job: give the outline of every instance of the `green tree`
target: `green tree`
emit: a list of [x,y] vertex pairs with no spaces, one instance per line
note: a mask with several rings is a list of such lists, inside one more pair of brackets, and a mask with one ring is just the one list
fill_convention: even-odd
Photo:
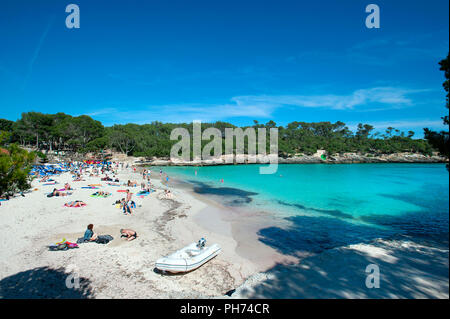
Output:
[[[449,142],[449,134],[448,130],[446,131],[436,132],[431,130],[427,128],[424,128],[424,133],[425,139],[427,139],[432,146],[439,150],[440,153],[448,158],[449,158],[450,149]],[[449,63],[449,54],[447,57],[439,62],[441,72],[444,71],[445,80],[443,84],[444,90],[447,92],[446,97],[446,108],[449,109],[449,78],[450,74]],[[449,118],[448,114],[442,118],[445,125],[449,125]],[[448,163],[446,168],[449,168]]]
[[[11,195],[18,191],[23,191],[29,189],[31,178],[29,174],[32,166],[31,166],[35,158],[35,154],[31,152],[31,153],[21,148],[16,144],[11,144],[7,147],[0,147],[0,196]],[[0,136],[0,145],[4,146],[5,139],[7,136],[4,132]]]

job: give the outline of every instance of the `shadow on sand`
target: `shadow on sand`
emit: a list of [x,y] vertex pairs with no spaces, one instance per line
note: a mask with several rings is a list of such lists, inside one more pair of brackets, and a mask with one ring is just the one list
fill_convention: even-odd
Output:
[[54,269],[46,267],[40,267],[17,273],[5,278],[0,281],[0,299],[35,299],[40,298],[51,299],[55,298],[62,299],[83,299],[92,297],[92,291],[89,279],[79,277],[79,288],[67,288],[66,283],[69,273],[64,272],[64,268]]
[[292,216],[285,219],[291,222],[290,227],[286,229],[278,227],[270,227],[261,229],[258,233],[259,239],[261,242],[274,248],[283,254],[295,256],[304,253],[320,253],[326,250],[357,243],[367,242],[376,238],[383,238],[394,234],[391,230],[350,223],[338,218],[324,217]]
[[[251,289],[242,288],[241,296],[245,298],[290,298],[294,299],[307,298],[448,298],[449,294],[448,270],[449,271],[448,250],[438,250],[427,247],[404,247],[377,242],[375,250],[369,251],[353,249],[336,249],[306,258],[296,265],[277,265],[268,271],[272,278],[258,284]],[[379,288],[368,288],[365,283],[370,272],[366,272],[366,267],[371,264],[378,265],[380,275]]]
[[190,180],[189,182],[195,185],[193,189],[195,193],[199,194],[219,196],[223,199],[225,205],[230,206],[237,206],[247,204],[252,202],[252,196],[257,195],[258,193],[246,191],[241,189],[229,187],[215,187],[199,181]]

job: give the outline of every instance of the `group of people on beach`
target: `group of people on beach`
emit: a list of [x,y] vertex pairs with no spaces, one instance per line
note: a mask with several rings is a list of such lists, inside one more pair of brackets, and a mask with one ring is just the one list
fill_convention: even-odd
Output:
[[[93,224],[89,224],[84,234],[83,240],[86,242],[92,242],[97,241],[99,235],[98,234],[94,232],[94,226]],[[120,229],[120,231],[121,237],[125,237],[129,241],[133,240],[137,238],[137,233],[135,230],[129,229]]]
[[[95,177],[100,177],[100,174],[104,176],[100,180],[119,183],[119,179],[116,176],[119,169],[128,169],[130,164],[118,163],[111,163],[97,164],[78,162],[74,163],[65,163],[59,164],[62,171],[69,171],[73,176],[73,181],[83,181],[84,176]],[[119,205],[125,215],[131,215],[137,204],[133,200],[133,194],[130,189],[126,189],[125,197],[115,203]],[[143,169],[142,174],[141,191],[136,194],[144,196],[152,193],[151,173],[151,169]],[[56,196],[61,197],[72,195],[73,188],[69,183],[65,183],[63,189],[54,188],[52,192],[48,194],[48,197]],[[83,237],[84,242],[90,242],[97,241],[99,236],[94,230],[94,225],[89,223]],[[57,181],[51,178],[52,176],[60,173],[61,171],[49,175],[43,170],[38,172],[34,175],[39,178],[41,183],[53,182],[57,185]],[[133,240],[137,238],[136,230],[125,228],[119,230],[121,237],[125,237],[129,241]],[[63,205],[67,207],[82,207],[87,205],[83,201],[75,200]],[[162,195],[165,199],[169,199],[173,198],[173,194],[169,189],[165,189]],[[169,177],[160,168],[160,177],[162,182],[167,184]],[[139,182],[135,181],[129,180],[125,183],[121,184],[130,187],[137,187]],[[102,196],[106,197],[112,194],[105,191],[98,191],[91,196]],[[132,167],[133,172],[137,173],[136,167]],[[112,179],[108,174],[114,175]]]

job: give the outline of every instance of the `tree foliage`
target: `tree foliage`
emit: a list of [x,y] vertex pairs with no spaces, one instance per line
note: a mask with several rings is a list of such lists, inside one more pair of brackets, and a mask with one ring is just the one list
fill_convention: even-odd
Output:
[[[425,139],[428,140],[431,145],[448,158],[450,153],[449,136],[449,131],[444,130],[440,132],[436,132],[429,129],[425,127],[424,132]],[[443,84],[444,90],[447,92],[446,97],[446,107],[448,111],[449,107],[449,79],[450,75],[449,54],[447,57],[439,62],[441,72],[444,71],[445,80]],[[448,114],[442,117],[444,125],[449,125],[449,116]]]
[[[17,143],[23,146],[32,147],[39,151],[70,151],[79,153],[92,152],[99,152],[110,149],[130,155],[148,157],[169,157],[171,148],[177,141],[170,141],[170,134],[174,128],[185,128],[193,136],[192,123],[162,123],[157,121],[141,125],[136,124],[114,125],[110,127],[105,127],[99,122],[85,115],[74,117],[63,113],[51,114],[44,114],[36,112],[22,113],[21,118],[15,122],[0,121],[5,130],[9,132],[8,139],[9,143]],[[385,133],[375,132],[372,125],[360,123],[354,133],[342,122],[321,122],[311,123],[294,121],[285,126],[278,126],[273,120],[263,124],[255,120],[253,126],[241,127],[244,131],[248,128],[265,128],[267,133],[266,140],[266,151],[269,152],[269,128],[278,128],[278,147],[280,155],[286,157],[300,153],[307,154],[313,154],[320,149],[325,149],[329,155],[350,152],[384,154],[402,152],[412,152],[430,155],[433,150],[439,149],[423,139],[412,139],[414,132],[410,131],[406,134],[392,127],[388,127]],[[201,123],[202,131],[212,127],[219,130],[225,140],[225,128],[237,128],[228,122],[218,122],[212,123]],[[245,139],[244,152],[248,150],[247,139]],[[206,145],[209,141],[202,141],[202,146]],[[223,151],[225,144],[223,140]]]
[[18,191],[23,191],[29,189],[31,177],[29,175],[30,170],[36,154],[27,151],[15,144],[10,144],[6,147],[5,143],[9,138],[10,133],[1,132],[0,137],[0,196],[11,195]]

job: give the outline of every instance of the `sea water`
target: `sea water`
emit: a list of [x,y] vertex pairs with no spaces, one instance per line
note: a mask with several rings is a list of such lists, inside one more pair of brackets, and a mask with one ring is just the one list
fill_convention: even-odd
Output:
[[162,169],[170,177],[179,178],[189,183],[197,193],[218,198],[225,205],[260,210],[270,213],[276,219],[282,218],[290,223],[290,227],[279,227],[274,221],[274,226],[262,229],[258,233],[260,240],[286,254],[295,254],[301,251],[318,253],[328,249],[372,240],[378,238],[389,238],[400,235],[427,241],[432,245],[448,248],[449,226],[449,174],[444,164],[339,164],[335,165],[319,164],[279,164],[276,174],[260,175],[259,168],[263,165],[236,165],[193,167],[167,167]]

